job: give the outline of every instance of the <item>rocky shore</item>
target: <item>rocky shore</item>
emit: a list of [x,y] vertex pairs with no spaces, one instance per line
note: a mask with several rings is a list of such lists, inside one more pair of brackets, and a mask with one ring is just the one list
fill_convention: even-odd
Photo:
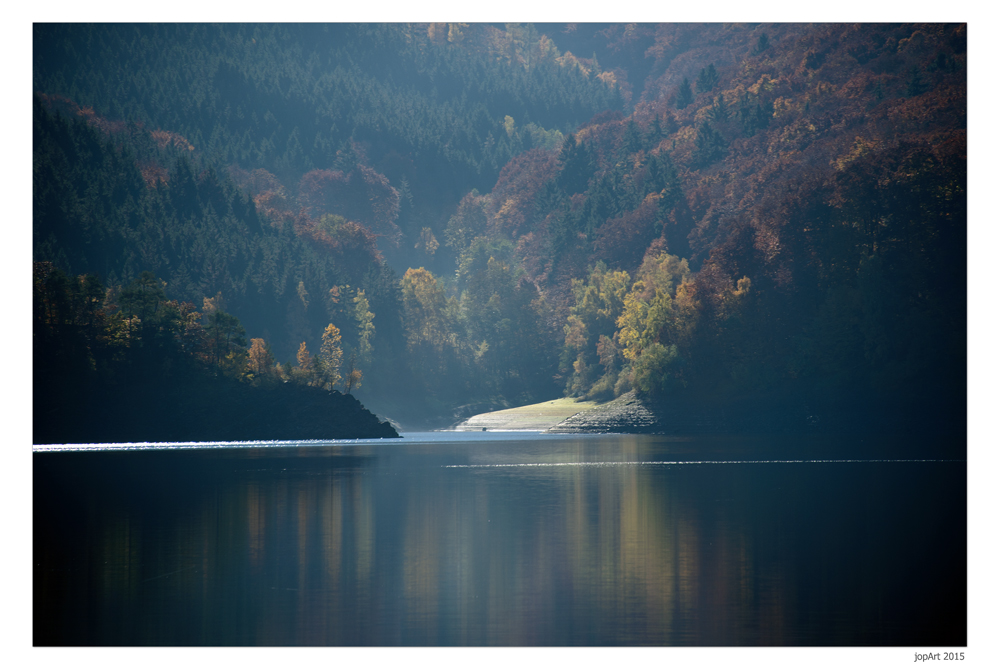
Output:
[[559,434],[603,433],[685,435],[788,435],[821,434],[866,436],[870,434],[901,436],[912,441],[944,438],[956,442],[964,441],[966,428],[962,410],[936,408],[932,400],[920,405],[855,396],[808,397],[790,392],[741,396],[724,402],[707,398],[689,398],[678,401],[652,401],[632,391],[606,403],[583,402],[567,398],[473,415],[450,428],[459,431],[507,431],[520,430]]
[[714,402],[693,400],[655,403],[639,396],[634,391],[625,394],[612,401],[581,411],[546,429],[547,433],[615,433],[683,435],[708,434],[835,434],[850,435],[883,434],[904,435],[913,439],[926,439],[942,435],[956,439],[964,439],[965,425],[962,412],[936,409],[932,402],[921,404],[868,400],[858,397],[841,397],[823,400],[785,394],[748,396],[726,402]]
[[708,404],[691,401],[654,403],[637,395],[635,391],[631,391],[613,400],[576,414],[546,430],[549,433],[614,433],[679,435],[684,434],[769,433],[799,432],[817,430],[820,418],[812,415],[806,406],[787,403],[751,402],[746,401],[727,404]]
[[589,402],[566,398],[525,406],[483,413],[472,416],[453,426],[452,431],[514,431],[518,430],[568,434],[575,433],[694,433],[724,430],[725,422],[719,414],[708,411],[668,409],[651,405],[643,400],[632,391],[606,403]]
[[659,416],[637,398],[634,392],[629,392],[612,401],[583,410],[546,429],[546,433],[657,433],[663,429]]

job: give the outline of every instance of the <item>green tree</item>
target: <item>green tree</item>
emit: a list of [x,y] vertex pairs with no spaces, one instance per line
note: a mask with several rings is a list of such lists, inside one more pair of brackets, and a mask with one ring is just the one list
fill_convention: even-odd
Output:
[[684,109],[692,103],[694,99],[691,89],[690,83],[685,76],[677,90],[675,98],[675,104],[677,109]]
[[[563,330],[564,343],[560,367],[565,373],[572,369],[567,382],[567,390],[572,396],[604,396],[614,388],[618,376],[615,361],[620,354],[613,340],[617,321],[621,314],[631,281],[629,274],[624,271],[609,270],[603,262],[598,262],[592,269],[586,282],[577,278],[572,281],[574,301]],[[605,368],[604,376],[597,377],[598,363]],[[595,385],[603,380],[603,385],[594,391]]]
[[122,313],[125,317],[124,322],[128,332],[127,347],[144,359],[132,361],[142,366],[148,363],[151,355],[157,354],[152,349],[158,344],[156,340],[159,327],[164,324],[159,311],[161,305],[165,300],[165,295],[161,284],[152,271],[144,271],[134,280],[120,291],[117,300]]
[[759,55],[763,53],[770,47],[769,39],[766,33],[762,33],[759,37],[757,42],[753,50],[753,55]]
[[715,68],[714,63],[701,70],[696,81],[696,92],[701,93],[708,92],[712,90],[718,82],[719,76]]
[[654,148],[665,135],[664,129],[660,119],[660,114],[656,112],[647,130],[645,139],[646,143],[653,146]]
[[676,345],[665,346],[659,343],[653,343],[641,351],[641,355],[633,362],[632,385],[642,393],[661,396],[682,388],[686,385],[682,379],[678,377],[677,371],[681,363],[681,359]]
[[166,299],[163,288],[153,272],[149,271],[144,271],[128,285],[122,289],[118,297],[119,306],[128,317],[136,316],[144,321],[152,317],[158,309],[160,303]]
[[596,166],[592,155],[586,144],[578,143],[574,135],[568,133],[560,150],[559,161],[562,167],[555,183],[568,195],[583,192],[587,189],[589,179],[593,176]]
[[730,110],[722,94],[718,94],[714,99],[711,107],[708,113],[709,119],[714,123],[719,124],[727,122],[730,117]]
[[217,374],[232,375],[237,374],[238,353],[246,348],[245,330],[237,317],[223,311],[216,309],[207,316],[206,331],[211,359]]
[[752,103],[749,93],[746,93],[740,101],[740,107],[738,111],[738,119],[745,136],[750,137],[754,135],[758,130],[766,128],[769,124],[771,116],[762,106],[759,102]]
[[695,139],[695,149],[693,153],[693,157],[696,164],[700,166],[707,166],[715,162],[721,158],[726,154],[727,146],[725,139],[719,131],[714,128],[707,122],[703,122],[698,129],[698,133]]
[[481,196],[476,189],[472,189],[459,203],[455,214],[449,219],[445,233],[446,245],[452,248],[455,252],[460,253],[466,249],[474,238],[483,235],[486,231],[489,217],[486,210],[490,202],[489,194]]
[[643,146],[642,136],[635,121],[630,117],[626,124],[622,139],[621,150],[621,157],[625,158],[641,150]]

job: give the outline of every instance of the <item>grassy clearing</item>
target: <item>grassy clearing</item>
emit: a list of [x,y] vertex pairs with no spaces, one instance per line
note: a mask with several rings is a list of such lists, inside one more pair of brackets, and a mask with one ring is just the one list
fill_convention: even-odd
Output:
[[580,401],[570,398],[562,398],[554,400],[482,414],[471,417],[456,427],[457,430],[473,431],[492,430],[543,430],[558,424],[567,418],[580,412],[601,405],[596,402],[588,401]]

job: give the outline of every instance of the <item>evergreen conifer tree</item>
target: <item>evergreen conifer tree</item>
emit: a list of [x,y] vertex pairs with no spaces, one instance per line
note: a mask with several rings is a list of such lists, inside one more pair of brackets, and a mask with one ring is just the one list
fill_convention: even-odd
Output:
[[714,128],[710,126],[708,122],[703,122],[699,128],[695,143],[696,147],[694,153],[694,158],[697,164],[706,166],[714,162],[723,156],[726,150],[726,142],[722,135]]
[[630,117],[626,125],[622,140],[621,149],[621,156],[626,157],[642,150],[642,140],[640,132],[637,125],[631,117]]
[[589,180],[595,170],[592,156],[586,145],[577,142],[574,136],[570,133],[564,141],[559,160],[562,164],[562,170],[557,178],[557,184],[565,193],[570,195],[585,191]]
[[769,48],[769,39],[766,33],[762,33],[759,38],[757,43],[753,51],[754,55],[759,55],[765,51]]
[[688,79],[685,77],[678,89],[675,100],[676,106],[679,109],[684,109],[693,102],[693,96]]
[[711,108],[708,113],[711,120],[715,123],[725,123],[729,118],[729,109],[722,95],[720,94],[715,97]]
[[660,114],[655,114],[646,134],[646,143],[655,146],[660,140],[664,136],[663,129],[660,119]]
[[718,83],[718,74],[714,67],[714,63],[701,70],[696,81],[696,89],[698,93],[709,92]]

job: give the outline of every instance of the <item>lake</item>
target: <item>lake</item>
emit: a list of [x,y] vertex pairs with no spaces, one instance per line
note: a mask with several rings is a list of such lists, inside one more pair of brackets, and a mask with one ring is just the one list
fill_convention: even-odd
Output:
[[966,461],[941,456],[933,446],[824,437],[741,438],[433,432],[380,441],[220,444],[71,448],[37,446],[33,455],[33,561],[34,645],[500,646],[962,646],[967,641]]

